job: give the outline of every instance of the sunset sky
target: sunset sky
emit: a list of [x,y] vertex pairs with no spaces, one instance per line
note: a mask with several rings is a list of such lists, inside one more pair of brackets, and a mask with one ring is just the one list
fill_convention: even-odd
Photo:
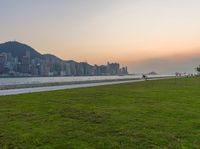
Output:
[[92,64],[102,64],[108,61],[119,62],[124,65],[128,65],[130,72],[140,72],[155,71],[163,73],[178,71],[187,71],[192,72],[195,65],[200,64],[200,0],[0,0],[0,42],[2,43],[7,41],[16,40],[20,42],[28,44],[42,53],[52,53],[64,59],[72,59],[78,61],[86,61]]

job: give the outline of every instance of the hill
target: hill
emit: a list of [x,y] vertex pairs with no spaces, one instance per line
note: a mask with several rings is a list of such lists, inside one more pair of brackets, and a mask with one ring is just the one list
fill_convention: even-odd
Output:
[[3,52],[7,53],[11,53],[14,57],[18,57],[20,60],[22,57],[22,56],[26,55],[26,51],[29,51],[30,53],[31,59],[40,58],[42,58],[42,54],[41,54],[31,47],[25,44],[19,43],[21,42],[14,41],[10,41],[2,44],[0,44],[0,53],[4,53]]
[[65,62],[63,60],[59,58],[54,55],[50,54],[44,54],[43,57],[43,59],[45,59],[49,61],[60,63]]

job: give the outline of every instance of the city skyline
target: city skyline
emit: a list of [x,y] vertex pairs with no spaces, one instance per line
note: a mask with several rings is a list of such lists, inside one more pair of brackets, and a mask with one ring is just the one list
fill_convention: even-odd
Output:
[[180,0],[172,1],[156,0],[150,1],[144,0],[138,1],[124,0],[96,1],[88,0],[84,1],[78,0],[46,0],[42,1],[36,0],[21,0],[20,3],[16,0],[2,0],[0,3],[1,32],[0,41],[2,43],[11,40],[16,40],[34,47],[42,53],[52,53],[64,59],[72,59],[78,61],[87,61],[93,64],[100,64],[109,61],[116,61],[124,65],[128,65],[130,72],[147,72],[152,71],[168,73],[178,71],[189,72],[193,71],[193,67],[197,65],[200,53],[200,42],[199,44],[200,34],[199,23],[200,12],[199,8],[200,2],[196,0]]
[[99,76],[122,75],[128,75],[128,71],[127,67],[121,67],[119,63],[113,63],[107,62],[106,66],[105,64],[97,65],[92,65],[86,62],[77,62],[73,60],[65,60],[61,59],[55,55],[49,54],[42,54],[33,48],[28,45],[20,43],[21,42],[12,41],[11,41],[1,44],[0,45],[0,77],[5,76],[3,77],[10,76],[18,77],[33,76],[88,76]]

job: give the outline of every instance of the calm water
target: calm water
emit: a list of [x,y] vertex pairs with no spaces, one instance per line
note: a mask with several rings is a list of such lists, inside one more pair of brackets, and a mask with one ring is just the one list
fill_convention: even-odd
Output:
[[[129,79],[133,78],[134,79],[138,79],[142,77],[140,75],[134,76],[130,75],[128,76],[89,76],[71,77],[32,77],[14,78],[0,78],[0,86],[5,85],[11,85],[28,84],[35,84],[48,83],[61,82],[65,82],[82,81],[86,81],[101,80],[105,80],[122,79]],[[148,76],[152,78],[156,77],[167,76],[172,76],[170,75],[156,75],[152,76]]]

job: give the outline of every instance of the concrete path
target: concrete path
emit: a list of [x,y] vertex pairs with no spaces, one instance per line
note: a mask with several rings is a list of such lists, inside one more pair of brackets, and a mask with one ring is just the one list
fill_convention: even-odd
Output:
[[28,88],[14,89],[4,90],[0,90],[0,96],[11,95],[23,94],[28,93],[40,92],[51,91],[66,89],[80,88],[85,87],[99,86],[104,85],[118,84],[125,83],[134,82],[145,81],[143,80],[130,80],[126,81],[122,81],[108,82],[94,83],[78,84],[69,85],[57,86],[42,87]]
[[[105,85],[119,84],[126,83],[135,82],[139,82],[143,81],[145,80],[141,79],[136,80],[134,79],[132,80],[115,81],[105,82],[92,83],[78,84],[65,85],[55,86],[42,87],[26,88],[12,89],[4,90],[0,90],[0,96],[11,95],[23,94],[27,93],[42,92],[51,91],[67,89],[79,88],[86,87],[100,86]],[[154,77],[147,79],[150,80],[156,80],[165,79],[174,78],[174,76],[168,76],[164,77],[161,78],[159,76],[158,78]]]

